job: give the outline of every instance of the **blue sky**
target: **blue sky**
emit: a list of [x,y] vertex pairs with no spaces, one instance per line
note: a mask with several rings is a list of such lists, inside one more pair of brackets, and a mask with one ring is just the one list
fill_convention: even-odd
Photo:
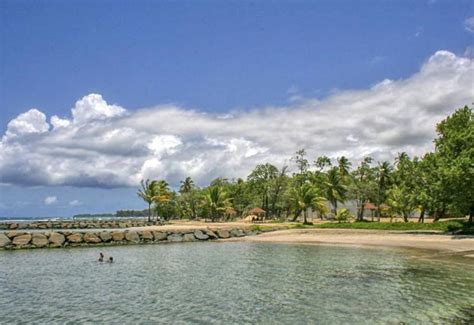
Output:
[[[398,87],[417,78],[432,82],[454,80],[456,74],[465,76],[466,71],[448,71],[445,77],[433,72],[428,77],[423,71],[424,66],[444,71],[446,60],[456,61],[467,57],[472,67],[474,8],[469,1],[156,1],[7,1],[0,2],[1,10],[0,125],[2,134],[6,134],[8,122],[34,107],[49,119],[54,115],[69,120],[75,102],[92,93],[100,95],[106,103],[100,106],[115,104],[127,111],[113,116],[122,121],[102,122],[115,130],[124,130],[123,125],[138,127],[142,109],[167,104],[174,113],[156,112],[155,124],[164,125],[169,121],[183,123],[183,115],[192,112],[211,116],[211,121],[203,120],[204,125],[212,124],[218,115],[236,114],[233,127],[257,119],[270,107],[282,114],[293,109],[302,111],[325,109],[314,106],[340,100],[355,90],[363,93],[388,78]],[[15,146],[4,144],[5,157],[0,169],[3,184],[0,188],[0,215],[29,216],[34,213],[46,216],[142,207],[133,194],[136,179],[104,184],[103,177],[87,170],[78,175],[50,175],[47,166],[56,164],[44,157],[34,156],[14,164],[7,151]],[[106,169],[112,178],[122,179],[124,170],[137,171],[137,175],[166,176],[173,180],[183,176],[178,170],[162,172],[165,161],[197,166],[206,166],[205,158],[197,161],[180,152],[181,148],[217,146],[247,150],[237,157],[254,157],[253,163],[268,159],[279,161],[302,145],[313,146],[297,138],[287,147],[273,147],[256,139],[264,135],[236,136],[237,130],[225,135],[211,128],[197,134],[188,130],[174,131],[163,127],[152,136],[169,136],[155,141],[150,154],[137,164],[133,157],[143,152],[138,150],[128,156],[115,145],[92,140],[84,145],[72,140],[63,148],[88,151],[75,162]],[[355,131],[344,138],[360,139],[358,151],[350,152],[355,160],[367,151],[386,157],[401,148],[413,148],[415,154],[425,149],[429,132],[393,144],[394,138],[381,143],[355,136]],[[472,92],[467,88],[463,94],[441,96],[435,104],[418,103],[421,112],[424,105],[460,106]],[[47,139],[45,128],[28,134],[35,134],[36,148],[52,149],[48,145],[58,146],[58,132]],[[232,171],[239,176],[250,168],[241,164],[206,174],[196,168],[195,174],[203,183],[220,172]],[[131,161],[115,172],[113,160],[95,160],[96,155],[104,157],[111,151],[122,156],[121,162]],[[314,144],[314,153],[341,152],[342,143],[335,143],[332,148]],[[433,121],[456,107],[448,107],[429,115]],[[94,110],[98,101],[88,102],[84,109]],[[57,197],[56,203],[44,204],[46,197]],[[25,166],[20,171],[10,169],[7,165]],[[439,51],[445,51],[455,56],[434,55]],[[72,155],[61,151],[65,161]],[[36,166],[31,165],[31,159],[40,159]],[[136,140],[128,138],[121,142],[130,143]],[[87,178],[87,182],[77,181],[79,177]],[[314,134],[321,135],[321,130],[315,129]],[[44,173],[44,177],[32,177]]]

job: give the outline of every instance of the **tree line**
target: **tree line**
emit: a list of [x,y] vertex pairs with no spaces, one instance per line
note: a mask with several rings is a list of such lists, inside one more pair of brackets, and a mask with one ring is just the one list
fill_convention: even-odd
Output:
[[304,149],[298,150],[291,159],[292,171],[288,166],[278,167],[270,163],[258,164],[245,179],[216,178],[206,187],[201,188],[195,185],[191,177],[184,178],[177,191],[171,189],[166,180],[143,180],[137,195],[147,203],[148,219],[155,215],[165,219],[189,219],[208,218],[213,221],[228,220],[246,215],[250,209],[258,207],[266,211],[266,217],[296,221],[299,217],[306,223],[309,208],[321,218],[334,218],[343,221],[350,217],[349,210],[340,206],[352,201],[356,207],[355,219],[361,221],[370,209],[371,215],[379,220],[382,215],[402,217],[406,223],[416,212],[419,222],[424,222],[426,216],[430,216],[436,221],[443,217],[468,216],[471,224],[474,212],[474,129],[472,108],[465,106],[443,120],[436,127],[435,150],[419,157],[411,157],[402,151],[393,161],[376,161],[368,156],[355,164],[343,156],[333,159],[321,155],[311,160]]

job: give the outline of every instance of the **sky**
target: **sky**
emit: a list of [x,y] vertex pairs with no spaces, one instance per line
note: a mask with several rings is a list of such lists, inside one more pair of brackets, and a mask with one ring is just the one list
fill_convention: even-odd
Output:
[[455,110],[474,101],[474,5],[469,1],[233,1],[23,1],[0,0],[0,216],[21,217],[49,217],[145,208],[135,193],[140,180],[148,178],[167,179],[173,187],[189,175],[202,187],[215,177],[245,177],[257,163],[271,162],[279,166],[286,164],[297,149],[305,148],[311,160],[323,154],[334,158],[343,154],[355,162],[368,155],[380,160],[391,159],[402,150],[418,156],[432,149],[436,123]]

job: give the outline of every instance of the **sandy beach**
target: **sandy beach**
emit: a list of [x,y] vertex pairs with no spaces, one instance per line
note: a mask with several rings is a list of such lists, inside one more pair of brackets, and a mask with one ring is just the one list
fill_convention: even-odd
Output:
[[287,243],[323,244],[340,245],[361,246],[411,248],[450,252],[465,256],[474,257],[474,236],[458,236],[439,234],[431,234],[370,230],[334,229],[293,229],[291,230],[283,230],[237,239],[242,241],[261,242]]

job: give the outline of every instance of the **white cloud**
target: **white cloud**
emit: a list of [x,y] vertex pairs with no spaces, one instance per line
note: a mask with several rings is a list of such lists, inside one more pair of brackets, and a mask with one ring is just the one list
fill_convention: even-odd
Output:
[[51,131],[44,115],[36,109],[22,114],[10,122],[5,135],[0,143],[0,183],[30,185],[62,185],[103,187],[136,186],[142,178],[166,178],[173,186],[186,176],[192,176],[198,184],[205,184],[215,177],[245,177],[257,163],[271,162],[280,165],[289,159],[297,149],[305,148],[313,160],[316,155],[326,154],[334,157],[343,154],[354,160],[370,155],[377,159],[392,159],[400,150],[413,154],[421,154],[432,148],[432,140],[435,135],[435,124],[458,108],[472,102],[474,91],[472,87],[474,70],[472,59],[457,56],[448,51],[439,51],[429,58],[419,71],[408,78],[400,80],[386,79],[365,90],[339,90],[325,99],[303,98],[283,107],[264,107],[251,111],[233,112],[224,117],[170,105],[154,107],[131,112],[115,105],[110,105],[98,94],[91,94],[78,101],[72,110],[71,119],[51,117]]
[[69,202],[69,205],[72,206],[79,206],[83,203],[78,200],[73,200]]
[[472,33],[474,33],[474,16],[473,16],[466,18],[464,21],[464,26],[466,30]]
[[49,129],[49,125],[46,121],[46,117],[44,113],[43,113],[37,109],[31,109],[26,112],[21,114],[14,119],[9,122],[7,126],[7,130],[5,135],[5,139],[34,134],[39,134],[47,132]]
[[44,204],[47,205],[52,205],[57,203],[58,201],[57,197],[55,196],[49,196],[44,199]]

